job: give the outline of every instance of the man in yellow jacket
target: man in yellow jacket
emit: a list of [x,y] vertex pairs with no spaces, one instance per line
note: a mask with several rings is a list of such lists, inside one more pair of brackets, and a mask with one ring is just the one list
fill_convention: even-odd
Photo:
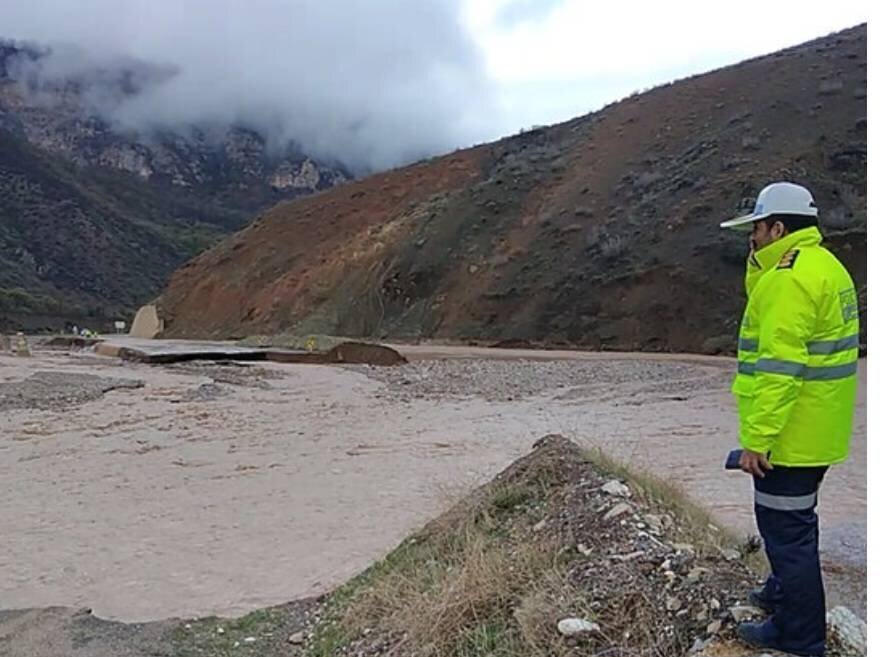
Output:
[[847,459],[856,395],[859,325],[856,287],[843,265],[824,246],[817,225],[817,208],[807,188],[781,181],[767,186],[760,192],[753,213],[724,222],[720,226],[750,232],[751,252],[747,263],[746,288],[748,299],[739,334],[738,371],[732,388],[739,405],[740,468],[754,476],[755,518],[773,571],[763,587],[751,593],[750,600],[771,614],[765,622],[740,624],[740,638],[760,648],[782,650],[796,655],[825,655],[825,603],[818,548],[817,490],[828,467]]

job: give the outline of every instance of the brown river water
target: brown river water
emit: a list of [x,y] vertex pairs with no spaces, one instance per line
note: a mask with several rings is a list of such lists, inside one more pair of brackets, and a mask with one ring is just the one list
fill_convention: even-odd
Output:
[[[528,450],[545,433],[561,433],[677,483],[723,523],[744,532],[754,532],[750,483],[745,475],[723,471],[724,456],[736,443],[735,405],[728,390],[734,361],[720,358],[479,350],[459,347],[411,347],[404,350],[411,360],[456,359],[449,367],[416,373],[407,384],[396,372],[366,374],[361,368],[274,364],[252,365],[220,380],[212,366],[148,366],[92,355],[37,351],[31,359],[0,354],[0,384],[17,383],[40,371],[139,379],[143,388],[113,390],[92,401],[38,410],[31,408],[0,409],[0,609],[58,605],[88,607],[103,618],[134,621],[213,614],[231,616],[331,589],[369,565],[450,504],[460,494],[484,482]],[[856,429],[849,461],[831,470],[821,491],[822,538],[829,604],[845,604],[865,616],[866,532],[866,364],[863,359]],[[512,393],[512,367],[529,380],[525,395]],[[479,391],[460,378],[471,375]]]

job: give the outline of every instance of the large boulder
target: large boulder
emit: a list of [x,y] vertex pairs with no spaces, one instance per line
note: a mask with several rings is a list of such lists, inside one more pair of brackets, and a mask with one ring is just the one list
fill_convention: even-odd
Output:
[[152,339],[156,337],[163,331],[164,327],[163,319],[159,318],[156,306],[152,304],[148,304],[141,307],[137,312],[132,323],[129,334],[132,337]]
[[407,363],[407,359],[395,349],[381,345],[356,342],[346,342],[336,346],[328,352],[330,363],[363,364],[381,366],[388,366],[401,365]]
[[266,359],[277,362],[311,364],[361,364],[379,366],[393,366],[407,363],[407,359],[396,350],[386,346],[374,344],[350,341],[341,343],[326,351],[289,351],[273,349],[266,350]]

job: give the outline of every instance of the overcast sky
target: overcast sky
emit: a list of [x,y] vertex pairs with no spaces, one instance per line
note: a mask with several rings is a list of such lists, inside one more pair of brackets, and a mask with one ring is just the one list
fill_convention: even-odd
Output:
[[591,111],[635,91],[763,54],[867,21],[866,1],[830,2],[751,1],[741,4],[679,0],[672,2],[599,2],[587,0],[132,0],[0,0],[0,36],[49,44],[71,43],[84,53],[78,57],[69,50],[44,64],[47,76],[119,61],[126,55],[177,71],[133,100],[101,108],[121,127],[169,126],[205,120],[247,122],[275,137],[293,138],[316,156],[336,157],[357,168],[381,168],[511,134],[525,127],[553,123]]

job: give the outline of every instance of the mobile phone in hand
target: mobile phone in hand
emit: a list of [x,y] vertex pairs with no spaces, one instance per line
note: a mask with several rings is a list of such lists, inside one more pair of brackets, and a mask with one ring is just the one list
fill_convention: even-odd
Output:
[[729,452],[725,465],[725,469],[732,470],[737,469],[741,469],[740,461],[743,451],[742,449],[736,449]]

